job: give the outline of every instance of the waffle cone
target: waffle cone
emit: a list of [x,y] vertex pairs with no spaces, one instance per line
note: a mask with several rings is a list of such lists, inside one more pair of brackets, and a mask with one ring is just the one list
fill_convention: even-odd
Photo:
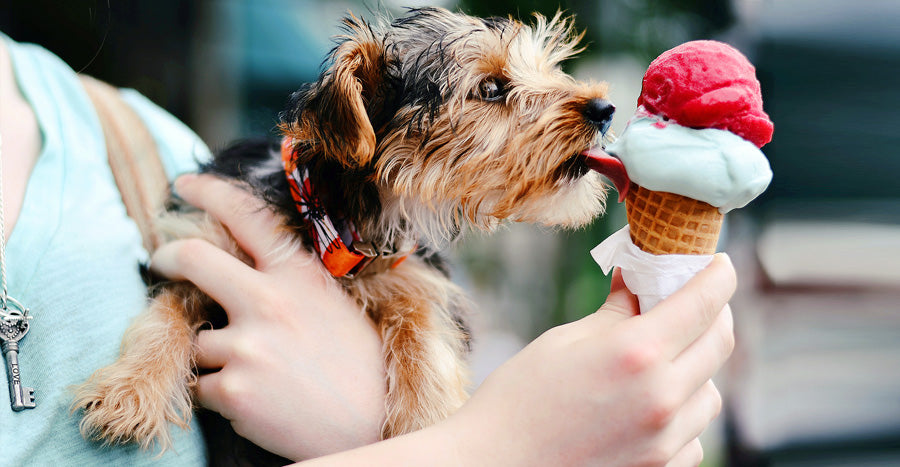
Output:
[[631,239],[641,250],[653,254],[679,254],[702,255],[715,253],[723,217],[717,208],[707,203],[672,193],[649,190],[632,182],[626,197],[626,211]]

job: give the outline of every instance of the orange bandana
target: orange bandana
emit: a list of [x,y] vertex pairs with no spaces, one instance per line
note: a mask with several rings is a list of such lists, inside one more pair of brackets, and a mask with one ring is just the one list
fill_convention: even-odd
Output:
[[[297,165],[297,159],[294,155],[294,140],[288,136],[282,140],[281,149],[282,159],[290,186],[292,196],[301,215],[308,221],[314,245],[328,271],[335,277],[346,277],[351,278],[360,273],[368,264],[381,255],[370,242],[365,242],[360,236],[354,224],[348,219],[338,219],[341,230],[337,229],[318,198],[314,194],[314,188],[309,178],[308,168]],[[390,267],[396,267],[407,257],[408,253],[399,257]]]

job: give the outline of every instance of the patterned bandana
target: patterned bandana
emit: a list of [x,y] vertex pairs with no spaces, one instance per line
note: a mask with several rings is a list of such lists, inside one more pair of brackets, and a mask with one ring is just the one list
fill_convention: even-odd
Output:
[[[324,265],[333,276],[352,278],[358,274],[375,259],[381,256],[372,243],[363,240],[352,221],[345,219],[335,218],[335,223],[326,212],[321,202],[314,194],[314,188],[309,178],[308,168],[298,165],[294,152],[294,138],[286,137],[282,140],[281,152],[286,174],[289,182],[292,196],[300,213],[308,222],[314,245]],[[390,267],[397,267],[410,253],[406,253],[397,258]]]

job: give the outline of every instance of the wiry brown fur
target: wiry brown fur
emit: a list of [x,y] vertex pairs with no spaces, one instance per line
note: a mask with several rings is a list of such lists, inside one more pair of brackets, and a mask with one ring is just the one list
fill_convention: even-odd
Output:
[[[539,16],[531,27],[510,19],[478,19],[440,9],[420,9],[392,22],[370,25],[350,15],[344,22],[347,34],[340,37],[329,67],[316,82],[296,92],[279,128],[294,141],[295,157],[307,168],[327,211],[343,213],[381,252],[402,251],[416,244],[430,249],[445,244],[467,227],[489,230],[505,219],[571,227],[583,225],[602,211],[605,195],[600,176],[587,170],[581,152],[602,142],[604,123],[588,117],[590,106],[606,97],[606,84],[577,82],[559,68],[561,62],[579,51],[570,22],[558,15],[549,20]],[[423,256],[413,255],[397,268],[373,267],[353,279],[337,279],[376,323],[383,339],[388,391],[383,437],[414,431],[448,416],[465,401],[467,381],[465,366],[466,338],[459,316],[467,301],[461,291]],[[167,422],[185,425],[189,417],[193,334],[206,315],[192,305],[210,300],[184,283],[164,285],[160,297],[128,334],[120,361],[102,370],[80,388],[75,406],[85,409],[82,430],[111,442],[135,441],[146,447],[153,442],[168,447]],[[286,236],[281,252],[286,258],[297,248],[310,248],[310,238],[286,188],[277,153],[236,153],[219,155],[205,170],[242,181],[283,216]],[[237,247],[220,224],[196,213],[174,214],[173,238],[202,237],[238,255]]]
[[[138,443],[144,450],[156,443],[162,453],[172,445],[168,427],[170,423],[187,430],[192,416],[192,392],[196,383],[194,339],[198,329],[209,320],[209,309],[215,304],[211,298],[188,282],[172,282],[159,287],[145,312],[138,316],[123,336],[119,360],[95,372],[88,380],[74,388],[76,394],[71,407],[85,410],[79,425],[83,436],[109,444]],[[193,212],[184,216],[166,212],[157,222],[164,238],[169,241],[179,238],[202,238],[248,262],[248,258],[223,226],[204,213]]]
[[383,341],[385,365],[388,377],[387,413],[382,435],[388,437],[417,430],[444,418],[465,402],[468,379],[463,360],[466,337],[455,323],[451,308],[465,306],[463,292],[443,275],[415,257],[408,260],[400,267],[354,281],[350,289],[351,294],[360,300],[378,325]]
[[147,311],[139,316],[126,333],[123,339],[120,358],[113,364],[95,372],[89,380],[80,386],[74,404],[85,409],[85,414],[80,423],[81,432],[91,437],[112,444],[135,441],[146,450],[155,440],[163,449],[172,445],[167,424],[172,423],[185,430],[191,418],[192,405],[190,388],[195,384],[193,339],[210,298],[187,284],[174,284],[152,301]]

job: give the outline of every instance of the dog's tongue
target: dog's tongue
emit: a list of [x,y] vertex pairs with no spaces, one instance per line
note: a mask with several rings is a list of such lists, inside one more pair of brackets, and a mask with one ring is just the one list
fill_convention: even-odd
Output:
[[606,176],[615,186],[619,194],[618,201],[623,202],[630,185],[630,181],[625,168],[621,160],[607,153],[598,146],[594,146],[581,154],[586,157],[588,167]]

